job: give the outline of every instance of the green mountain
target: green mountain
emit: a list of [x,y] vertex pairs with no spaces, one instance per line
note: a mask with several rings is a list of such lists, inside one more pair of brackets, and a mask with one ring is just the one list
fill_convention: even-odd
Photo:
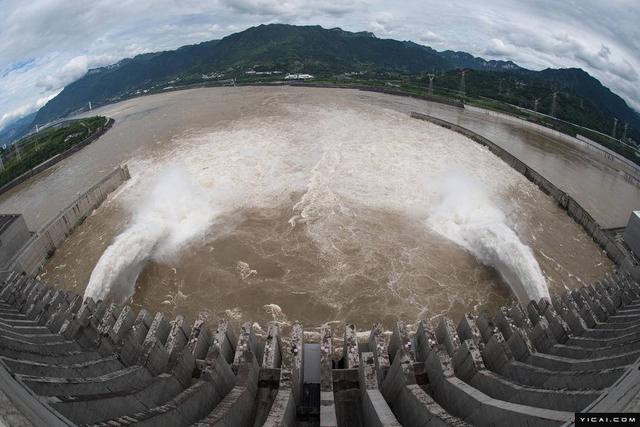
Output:
[[[140,89],[149,87],[158,82],[165,82],[181,76],[204,74],[218,71],[245,70],[256,65],[263,69],[322,74],[357,71],[383,71],[408,72],[441,71],[463,67],[456,58],[443,56],[433,49],[413,43],[378,38],[367,32],[354,33],[337,29],[324,29],[318,26],[297,26],[273,24],[254,27],[219,40],[181,47],[177,50],[139,55],[131,59],[126,59],[114,65],[92,70],[85,76],[67,87],[39,111],[35,123],[44,123],[67,114],[86,105],[90,101],[97,104]],[[508,69],[517,68],[514,63],[503,61],[486,61],[476,58],[486,69]]]
[[[460,86],[460,68],[472,71],[466,82],[466,95],[487,97],[533,109],[535,99],[539,100],[540,112],[550,111],[552,93],[560,90],[558,117],[607,133],[611,130],[614,117],[629,124],[629,136],[640,142],[640,116],[620,98],[587,73],[579,69],[549,69],[541,71],[526,70],[509,61],[487,61],[464,52],[439,51],[412,42],[376,38],[372,33],[344,31],[338,28],[327,29],[317,26],[299,26],[272,24],[254,27],[221,39],[182,47],[176,50],[139,55],[110,66],[91,70],[82,78],[70,84],[38,112],[33,123],[43,124],[86,107],[89,101],[99,105],[149,91],[157,91],[167,87],[209,83],[218,79],[247,79],[246,70],[262,71],[277,70],[283,73],[307,72],[323,79],[330,79],[346,73],[358,73],[358,81],[396,79],[427,85],[426,73],[437,73],[436,84],[454,94]],[[272,79],[282,79],[282,73]],[[260,74],[262,80],[271,78]]]

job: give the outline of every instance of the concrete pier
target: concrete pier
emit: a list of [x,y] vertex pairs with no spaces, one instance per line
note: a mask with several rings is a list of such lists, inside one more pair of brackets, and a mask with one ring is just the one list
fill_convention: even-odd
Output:
[[[334,332],[327,324],[320,329],[319,358],[309,358],[320,366],[305,366],[305,339],[303,326],[297,323],[283,336],[277,324],[270,324],[264,337],[257,335],[253,323],[244,323],[237,332],[226,320],[213,331],[201,317],[190,323],[181,316],[171,319],[162,313],[135,312],[131,307],[80,299],[77,295],[51,288],[18,272],[10,272],[0,286],[0,390],[6,401],[0,415],[38,426],[90,425],[109,426],[133,425],[200,426],[465,426],[560,425],[573,423],[574,411],[624,411],[637,407],[640,397],[636,376],[640,357],[640,285],[626,275],[527,305],[503,307],[494,317],[488,313],[468,314],[457,322],[441,317],[435,329],[426,318],[417,323],[414,334],[404,322],[395,323],[388,338],[379,322],[372,326],[368,338],[359,338],[355,324],[346,324],[342,354],[334,353]],[[305,371],[320,372],[319,388],[305,382]]]

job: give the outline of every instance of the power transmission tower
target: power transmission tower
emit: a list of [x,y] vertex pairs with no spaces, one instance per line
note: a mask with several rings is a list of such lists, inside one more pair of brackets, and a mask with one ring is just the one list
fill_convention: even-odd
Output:
[[465,70],[461,70],[461,74],[460,89],[459,91],[462,96],[465,96],[466,94],[465,74],[466,71]]
[[541,98],[536,98],[534,101],[534,105],[533,110],[537,112],[538,111],[538,107],[539,99]]
[[614,122],[612,130],[611,137],[615,139],[616,137],[617,126],[618,120],[617,118],[614,118]]
[[429,80],[428,93],[429,95],[433,95],[433,81],[435,77],[435,74],[431,73],[429,73],[428,76]]
[[626,140],[628,127],[628,123],[625,123],[624,129],[623,131],[622,140]]
[[552,100],[551,111],[550,115],[554,117],[556,117],[557,101],[557,96],[558,92],[554,90]]

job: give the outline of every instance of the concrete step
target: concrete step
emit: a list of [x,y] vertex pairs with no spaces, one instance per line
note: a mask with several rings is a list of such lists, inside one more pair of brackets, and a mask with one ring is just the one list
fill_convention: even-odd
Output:
[[76,342],[67,340],[50,342],[42,342],[36,343],[19,339],[7,337],[8,336],[0,336],[0,346],[17,351],[38,352],[45,354],[62,354],[75,351],[81,351],[82,349]]
[[0,358],[7,366],[13,374],[22,374],[38,376],[61,377],[71,378],[74,377],[95,377],[123,369],[124,367],[115,354],[101,359],[92,360],[87,362],[71,364],[49,364],[31,361],[14,359],[3,357]]
[[[616,324],[599,324],[594,328],[590,328],[583,331],[580,335],[581,337],[590,338],[614,338],[631,333],[638,331],[640,324],[636,325],[632,325],[621,327],[616,327]],[[605,325],[611,326],[606,328]]]
[[634,306],[625,306],[617,310],[615,315],[614,316],[614,317],[620,315],[626,316],[627,315],[636,316],[640,316],[640,305],[636,307]]
[[0,336],[15,340],[18,340],[34,344],[49,343],[60,343],[68,341],[66,338],[58,334],[49,333],[35,334],[22,334],[15,332],[11,330],[0,329]]
[[590,359],[577,359],[541,353],[532,353],[526,361],[526,363],[536,366],[555,371],[583,371],[615,368],[631,364],[640,356],[640,351],[634,351],[636,352],[624,353],[609,357]]
[[183,389],[179,381],[170,374],[161,374],[147,381],[138,384],[134,389],[124,392],[99,393],[94,395],[52,397],[46,399],[53,408],[78,425],[93,424],[120,417],[129,414],[134,414],[161,405],[180,393]]
[[619,324],[626,325],[640,322],[640,312],[634,311],[630,313],[624,313],[618,312],[614,315],[610,315],[607,320],[607,323],[614,324]]
[[[448,412],[471,424],[481,426],[510,425],[545,426],[557,426],[573,419],[573,412],[569,412],[545,409],[509,402],[494,398],[468,384],[458,377],[472,377],[480,370],[486,371],[480,353],[475,346],[472,339],[465,340],[461,347],[458,335],[446,319],[441,319],[440,330],[435,336],[431,333],[426,343],[420,337],[420,329],[417,344],[418,353],[426,356],[424,367],[434,399]],[[448,355],[445,344],[455,341],[454,360]],[[463,352],[460,348],[473,349],[473,351]]]
[[[169,427],[182,427],[191,426],[210,411],[221,398],[216,392],[216,388],[213,383],[206,381],[199,381],[163,405],[108,421],[96,425],[99,426],[123,426],[133,424],[137,426],[145,426],[154,427],[158,426]],[[227,424],[230,426],[235,424]]]
[[[361,352],[358,369],[362,420],[364,425],[407,426],[438,425],[467,426],[463,421],[450,414],[435,401],[424,386],[426,375],[423,361],[428,345],[429,337],[433,338],[432,326],[426,321],[422,321],[419,326],[415,339],[416,345],[426,351],[418,353],[422,362],[417,362],[417,355],[412,347],[411,340],[405,324],[399,321],[394,325],[389,347],[385,344],[383,328],[381,324],[374,325],[369,338],[369,352]],[[354,333],[351,347],[357,352],[358,341]],[[393,363],[389,366],[389,354],[393,354]]]
[[637,302],[633,301],[632,303],[625,305],[617,311],[640,310],[640,302]]
[[607,347],[610,346],[640,339],[640,330],[638,331],[632,332],[612,338],[591,338],[579,336],[572,336],[563,344],[567,345],[589,348]]
[[0,319],[25,319],[27,318],[26,314],[19,311],[13,308],[0,308]]
[[640,350],[640,339],[636,339],[635,341],[625,342],[604,347],[592,348],[588,348],[576,346],[572,346],[557,344],[550,348],[546,353],[570,358],[581,359],[590,359],[608,357],[622,353],[626,353]]
[[[521,425],[541,427],[554,426],[559,426],[573,419],[574,413],[544,409],[498,400],[491,397],[456,377],[442,377],[431,385],[435,400],[449,412],[471,424],[479,426],[485,426],[508,425],[512,426]],[[430,380],[435,376],[429,375]]]
[[[98,424],[106,426],[115,426],[135,424],[137,426],[187,426],[191,425],[211,412],[218,404],[222,404],[232,388],[236,380],[230,365],[221,357],[217,357],[212,365],[205,367],[198,381],[162,405],[151,407],[147,410],[108,420]],[[257,387],[257,378],[258,366],[254,358],[250,375],[247,374],[247,368],[243,362],[237,375],[244,384],[247,378],[252,379],[251,383]],[[245,405],[239,408],[247,417],[253,417],[254,412],[250,405]],[[228,423],[229,426],[244,425]],[[250,397],[255,399],[255,394]]]
[[586,407],[601,394],[597,391],[553,390],[543,389],[520,385],[512,382],[491,371],[485,369],[478,372],[469,382],[469,384],[491,397],[504,401],[535,407],[561,411],[578,412]]
[[24,318],[26,319],[0,319],[0,323],[13,327],[26,326],[39,326],[40,324],[38,321],[30,319]]
[[30,375],[17,375],[21,380],[25,384],[38,395],[45,396],[89,395],[98,393],[127,391],[132,389],[141,382],[151,379],[151,374],[143,367],[134,365],[120,370],[108,373],[95,377],[46,377]]
[[46,327],[41,325],[35,326],[17,326],[10,325],[0,322],[0,334],[2,334],[6,331],[15,332],[13,333],[29,335],[30,334],[50,334],[53,332]]
[[4,356],[10,358],[22,360],[32,361],[50,364],[69,364],[85,362],[100,359],[103,357],[98,353],[93,351],[76,351],[64,352],[52,354],[40,351],[28,351],[0,346],[0,356]]
[[[218,394],[221,398],[205,418],[199,417],[194,426],[224,426],[228,425],[239,426],[251,426],[255,417],[256,405],[256,396],[258,385],[259,366],[253,352],[244,350],[238,344],[233,364],[237,367],[236,385],[229,389],[231,384],[228,379],[228,374],[224,367],[216,374],[216,378],[213,382],[218,388]],[[238,343],[242,342],[242,333]]]
[[501,374],[515,382],[520,384],[544,389],[557,390],[600,390],[610,386],[625,372],[627,366],[602,370],[582,371],[554,371],[513,360],[511,360]]

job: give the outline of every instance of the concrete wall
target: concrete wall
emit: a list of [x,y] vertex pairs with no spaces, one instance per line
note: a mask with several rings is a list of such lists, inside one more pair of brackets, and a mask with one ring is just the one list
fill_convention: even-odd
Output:
[[0,235],[0,270],[5,268],[14,256],[26,243],[30,239],[31,234],[22,215],[16,215],[15,217]]
[[495,117],[518,124],[518,126],[527,127],[552,137],[589,150],[601,156],[614,168],[620,171],[626,180],[633,185],[640,186],[640,167],[628,159],[613,151],[579,134],[574,137],[536,123],[530,122],[508,114],[493,111],[473,106],[465,105],[465,109],[470,111]]
[[0,194],[2,194],[27,180],[28,179],[45,170],[83,148],[100,137],[104,133],[111,128],[114,123],[114,119],[109,118],[106,124],[84,140],[76,144],[67,150],[54,156],[0,187]]
[[[328,88],[349,89],[381,93],[418,99],[444,104],[459,108],[466,108],[464,104],[460,101],[435,95],[419,94],[415,94],[387,87],[375,87],[363,85],[343,84],[345,85],[329,83],[287,82],[284,85],[294,86],[324,88]],[[248,84],[248,86],[264,86],[264,84]]]
[[539,187],[545,193],[551,196],[560,206],[566,210],[569,216],[582,226],[585,230],[618,266],[625,266],[629,268],[638,268],[629,263],[628,256],[614,241],[610,235],[604,230],[599,225],[587,211],[583,208],[570,196],[558,188],[543,176],[509,153],[489,140],[469,130],[454,124],[420,113],[412,112],[411,117],[431,122],[440,126],[453,130],[487,147],[492,152]]
[[637,257],[640,258],[640,211],[636,211],[631,214],[630,219],[624,233],[624,239],[627,244],[632,250]]
[[61,212],[32,237],[20,253],[18,253],[12,262],[10,268],[16,271],[23,272],[31,276],[36,274],[46,261],[62,243],[69,234],[96,208],[105,200],[109,193],[113,191],[130,177],[128,167],[124,165],[117,168]]

